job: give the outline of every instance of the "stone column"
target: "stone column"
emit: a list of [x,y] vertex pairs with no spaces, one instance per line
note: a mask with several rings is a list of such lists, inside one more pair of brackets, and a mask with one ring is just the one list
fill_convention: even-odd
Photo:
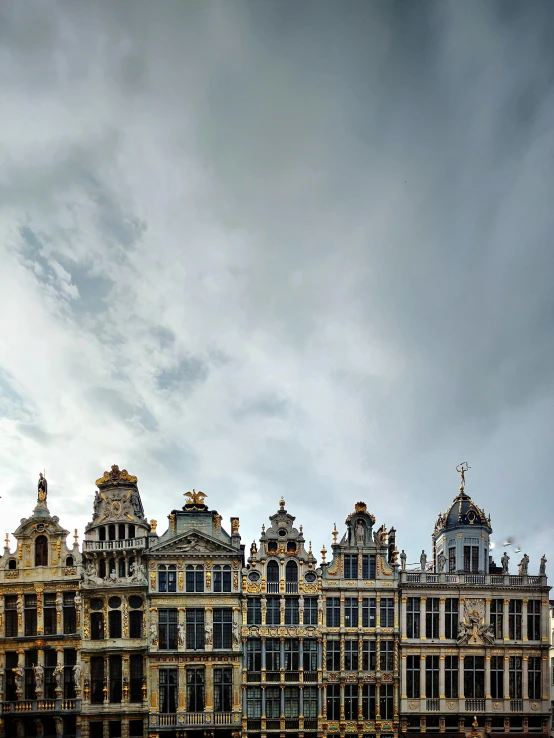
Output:
[[344,720],[345,718],[345,701],[344,688],[344,684],[340,683],[340,720]]
[[548,655],[548,652],[542,654],[541,659],[541,678],[542,696],[543,702],[551,698],[549,696],[550,692],[551,667],[550,662]]
[[363,704],[362,697],[363,689],[363,685],[360,681],[358,684],[358,721],[364,720],[363,719]]
[[420,654],[420,696],[421,700],[426,698],[426,654]]
[[491,656],[487,654],[485,657],[485,699],[491,699]]
[[527,641],[528,639],[527,615],[528,611],[528,600],[524,599],[522,602],[522,641]]
[[465,657],[463,654],[459,654],[458,683],[459,699],[465,699],[464,690],[464,671],[465,665],[464,661]]
[[281,685],[280,690],[280,717],[282,718],[284,717],[285,709],[285,700],[284,685]]
[[[401,683],[404,690],[406,690],[407,678],[407,655],[402,653],[401,660]],[[400,699],[407,699],[407,694],[402,694]]]
[[[20,667],[23,671],[23,676],[25,672],[25,659],[24,654],[25,654],[24,650],[18,650],[18,668]],[[23,699],[25,690],[24,679],[24,675],[21,681],[21,689],[17,689],[17,681],[16,684],[16,698],[19,700]]]
[[376,627],[380,627],[380,595],[376,595]]
[[528,700],[528,656],[522,656],[522,683],[523,681],[522,688],[523,686],[522,693],[523,699]]
[[282,637],[278,640],[280,640],[280,681],[284,681],[284,652],[285,654],[284,647],[284,637]]
[[401,630],[401,637],[403,641],[407,639],[406,631],[407,633],[407,597],[402,595],[401,602],[401,606],[400,604],[401,610],[400,614]]
[[129,690],[130,668],[130,653],[122,653],[122,703],[129,703]]
[[322,684],[318,684],[317,690],[318,708],[318,718],[321,718],[323,714],[323,690],[324,688],[320,685]]
[[232,689],[232,711],[240,711],[241,707],[242,674],[241,665],[238,661],[233,664]]
[[[177,712],[182,712],[186,711],[186,671],[185,664],[179,664],[178,669],[178,699]],[[158,673],[157,669],[156,671],[157,675]]]
[[503,640],[508,642],[509,638],[509,600],[505,599],[503,603]]
[[299,681],[303,683],[303,651],[304,639],[305,638],[301,637],[297,640],[299,640],[299,652],[298,656],[299,662]]
[[509,656],[505,654],[504,659],[504,670],[503,674],[504,692],[504,699],[510,699],[509,690]]
[[24,603],[23,594],[19,594],[17,603],[18,623],[18,636],[23,636],[24,631],[23,628]]
[[109,656],[104,654],[104,682],[103,691],[104,701],[103,699],[104,705],[109,704],[109,698],[110,678],[111,676],[109,672]]
[[213,664],[208,662],[209,663],[205,663],[205,705],[204,712],[213,712],[214,704],[213,705],[214,689],[214,683]]
[[340,627],[343,628],[345,627],[345,598],[344,593],[341,593],[340,598]]
[[262,636],[261,641],[261,663],[262,677],[262,681],[265,681],[266,663],[266,638]]
[[303,690],[304,688],[301,684],[299,687],[299,717],[301,720],[304,716]]
[[445,656],[441,654],[439,657],[439,699],[445,699]]
[[[157,713],[159,710],[159,679],[158,664],[150,664],[150,678],[148,679],[150,692],[150,703],[151,711]],[[179,669],[178,677],[180,680],[181,674],[181,669]]]
[[441,597],[439,601],[439,640],[445,640],[445,602],[446,602],[445,598]]
[[380,713],[380,684],[378,681],[375,686],[376,702],[376,719],[379,720],[381,716]]
[[63,611],[63,598],[61,590],[56,590],[56,633],[60,636],[63,632],[63,617],[62,619]]
[[426,640],[426,597],[422,597],[420,600],[420,636],[421,640]]
[[[262,701],[261,708],[261,715],[262,719],[266,719],[266,687],[264,684],[261,689],[261,697]],[[243,695],[243,714],[246,714],[246,690],[244,690]]]

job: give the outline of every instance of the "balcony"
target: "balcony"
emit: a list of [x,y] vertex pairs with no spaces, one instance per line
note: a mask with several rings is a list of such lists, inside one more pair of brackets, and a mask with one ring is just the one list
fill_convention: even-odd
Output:
[[42,699],[38,700],[28,700],[8,701],[0,702],[0,709],[2,714],[19,713],[62,712],[68,713],[75,712],[79,712],[81,708],[81,699]]
[[318,719],[316,718],[304,718],[304,730],[315,731],[318,729]]
[[318,672],[316,671],[304,671],[303,674],[303,681],[306,682],[317,682],[318,680]]
[[267,671],[266,674],[266,682],[279,682],[280,680],[280,672],[278,671]]
[[436,712],[440,711],[440,699],[436,698],[431,698],[433,699],[427,699],[426,702],[426,707],[427,711]]
[[279,593],[279,582],[267,582],[266,586],[267,588],[267,593]]
[[513,712],[523,712],[523,700],[521,699],[511,699],[510,702],[510,711]]
[[293,594],[298,593],[298,582],[286,582],[286,588],[285,590],[287,594]]
[[299,682],[299,671],[285,671],[285,682]]
[[420,572],[400,571],[401,583],[428,584],[442,584],[477,586],[501,585],[520,586],[535,586],[546,585],[546,576],[526,576],[504,574],[462,573],[446,573]]
[[241,718],[241,713],[221,712],[214,713],[208,712],[182,712],[178,713],[155,713],[149,715],[149,728],[163,728],[205,726],[240,726]]
[[138,538],[113,540],[95,541],[87,540],[83,541],[83,546],[85,551],[123,550],[146,548],[146,537],[140,537]]
[[471,712],[485,712],[485,699],[465,699],[465,710]]

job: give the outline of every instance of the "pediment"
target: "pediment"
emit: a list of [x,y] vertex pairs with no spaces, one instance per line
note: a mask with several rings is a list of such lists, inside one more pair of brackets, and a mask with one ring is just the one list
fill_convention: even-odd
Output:
[[202,533],[195,529],[174,537],[166,541],[161,541],[150,549],[148,553],[154,555],[159,554],[181,556],[190,555],[219,554],[228,556],[241,557],[241,552],[235,548]]

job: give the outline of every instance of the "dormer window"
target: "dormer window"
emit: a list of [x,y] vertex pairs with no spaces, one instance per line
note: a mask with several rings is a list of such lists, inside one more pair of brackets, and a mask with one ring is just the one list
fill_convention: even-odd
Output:
[[74,560],[72,556],[67,556],[66,559],[65,563],[66,567],[73,567],[74,565]]
[[268,541],[267,544],[267,549],[268,553],[274,552],[273,553],[277,552],[278,548],[278,546],[277,541]]
[[15,559],[10,559],[8,563],[8,569],[11,570],[15,570],[17,567],[17,563]]
[[297,551],[297,545],[295,541],[288,541],[287,544],[287,549],[286,549],[288,553],[296,553]]
[[36,538],[35,543],[35,566],[48,566],[48,542],[46,536],[42,535]]
[[287,536],[287,530],[285,529],[279,529],[278,532],[279,537],[281,537],[283,538]]

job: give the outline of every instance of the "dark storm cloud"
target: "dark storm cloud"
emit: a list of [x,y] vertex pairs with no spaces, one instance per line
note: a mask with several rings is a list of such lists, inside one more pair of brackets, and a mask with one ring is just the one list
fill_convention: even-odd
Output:
[[[469,459],[468,490],[491,515],[495,532],[514,531],[514,518],[529,537],[546,535],[539,526],[548,508],[554,386],[552,207],[554,160],[554,16],[551,3],[514,1],[316,2],[152,3],[140,0],[116,3],[5,3],[0,10],[1,78],[12,91],[9,75],[18,76],[7,109],[17,112],[5,138],[19,155],[5,155],[7,176],[0,184],[3,205],[43,244],[34,259],[53,292],[62,289],[74,319],[100,341],[90,354],[109,359],[104,376],[92,377],[84,400],[112,418],[132,419],[149,433],[149,452],[132,451],[146,485],[175,487],[196,474],[224,500],[231,499],[266,519],[284,493],[289,510],[308,521],[310,506],[326,511],[314,525],[318,536],[343,520],[357,499],[365,499],[380,521],[397,527],[399,547],[419,551],[427,544],[437,512],[445,510],[458,490],[456,463]],[[20,135],[40,106],[51,133]],[[41,231],[30,218],[39,209],[47,222]],[[134,398],[119,389],[126,380]],[[258,533],[261,519],[246,530]]]

